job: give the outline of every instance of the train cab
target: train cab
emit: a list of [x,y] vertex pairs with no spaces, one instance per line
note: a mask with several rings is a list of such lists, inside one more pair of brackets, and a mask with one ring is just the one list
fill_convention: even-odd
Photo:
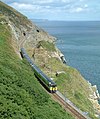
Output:
[[50,92],[52,93],[56,93],[57,89],[57,85],[55,84],[50,84]]

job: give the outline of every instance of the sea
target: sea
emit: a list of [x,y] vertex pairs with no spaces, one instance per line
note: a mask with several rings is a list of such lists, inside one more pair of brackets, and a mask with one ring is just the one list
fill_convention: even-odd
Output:
[[83,77],[87,80],[93,85],[96,85],[98,89],[98,90],[100,94],[100,21],[56,21],[40,20],[36,21],[35,19],[35,23],[40,27],[41,27],[51,35],[52,35],[57,38],[56,43],[56,45],[61,51],[64,55],[67,61],[67,64],[79,70]]

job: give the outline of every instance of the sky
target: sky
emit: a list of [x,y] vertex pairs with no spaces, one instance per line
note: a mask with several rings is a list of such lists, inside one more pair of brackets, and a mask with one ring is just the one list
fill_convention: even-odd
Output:
[[73,21],[95,21],[100,20],[100,0],[0,0],[3,2],[14,8],[20,12],[25,15],[30,19],[41,19],[56,20]]

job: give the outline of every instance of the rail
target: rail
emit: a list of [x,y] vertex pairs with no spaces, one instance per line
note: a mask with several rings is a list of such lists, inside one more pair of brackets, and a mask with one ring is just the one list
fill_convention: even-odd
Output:
[[[76,119],[92,119],[84,114],[83,113],[83,112],[76,107],[72,102],[61,93],[58,91],[57,92],[52,94],[52,97],[53,95],[55,99],[60,103],[62,103],[60,104],[64,106],[63,107],[67,110],[68,110],[76,117],[78,118]],[[24,57],[25,57],[30,64],[33,69],[34,69],[39,73],[41,73],[41,70],[38,68],[36,66],[32,61],[28,55],[26,53],[24,48],[21,48],[21,52],[23,56]],[[48,79],[47,77],[45,77],[45,74],[44,74],[40,76],[44,76],[44,78],[46,78],[47,78],[48,81],[51,81],[49,80]]]
[[61,93],[58,91],[54,94],[53,93],[53,97],[57,99],[55,100],[58,100],[59,104],[60,102],[64,108],[64,109],[69,111],[78,119],[92,119],[84,114],[83,113],[80,109],[79,109],[67,98]]

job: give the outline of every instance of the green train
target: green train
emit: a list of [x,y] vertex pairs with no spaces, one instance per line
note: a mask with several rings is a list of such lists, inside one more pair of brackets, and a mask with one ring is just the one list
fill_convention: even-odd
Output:
[[27,54],[24,48],[21,48],[21,51],[20,51],[22,58],[25,58],[32,68],[34,72],[35,75],[43,85],[50,93],[55,93],[57,90],[57,86],[55,82],[53,81],[42,72],[33,62]]

